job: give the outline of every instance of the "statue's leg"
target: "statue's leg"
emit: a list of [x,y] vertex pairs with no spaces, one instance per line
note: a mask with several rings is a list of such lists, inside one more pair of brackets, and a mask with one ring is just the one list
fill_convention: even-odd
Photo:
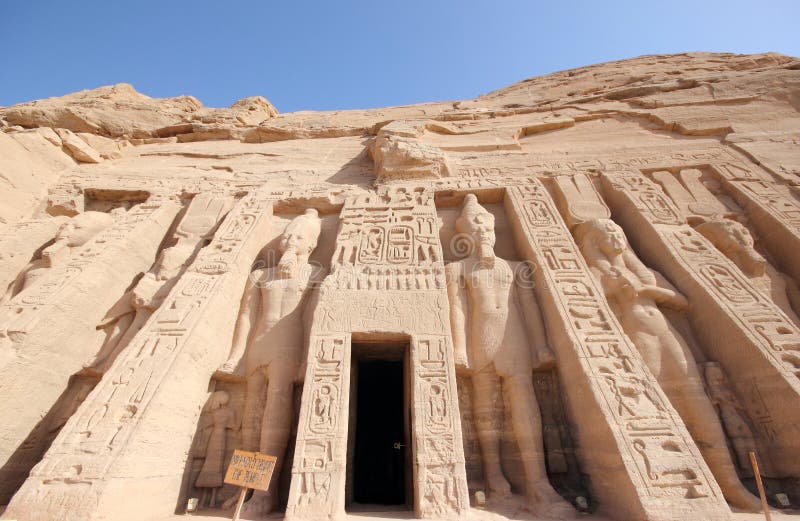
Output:
[[268,371],[266,402],[261,428],[260,447],[260,452],[277,457],[276,464],[267,494],[266,512],[270,512],[277,506],[279,493],[280,471],[284,463],[284,458],[290,434],[292,420],[293,390],[294,379],[297,372],[297,368],[292,369],[275,364],[271,364]]
[[726,437],[716,412],[706,392],[694,359],[688,351],[688,347],[682,344],[672,331],[666,331],[660,338],[662,348],[664,352],[662,373],[659,382],[670,401],[681,417],[719,485],[727,501],[734,506],[756,512],[760,507],[760,501],[744,487],[738,475],[726,442]]
[[575,515],[575,510],[552,487],[547,476],[542,435],[541,417],[530,373],[526,372],[506,377],[503,381],[503,390],[508,396],[507,402],[511,407],[511,420],[525,471],[527,492],[533,507],[538,512],[549,517],[571,516]]
[[123,336],[133,322],[135,313],[129,313],[119,317],[112,325],[107,326],[105,339],[100,349],[93,359],[87,360],[84,364],[84,373],[101,375],[110,365],[116,355],[117,348]]
[[257,451],[259,448],[259,434],[263,409],[263,399],[262,395],[264,387],[265,379],[263,371],[259,369],[247,374],[245,401],[242,422],[242,432],[244,449],[248,451]]
[[471,376],[473,394],[472,394],[474,421],[481,450],[484,476],[488,487],[490,496],[497,498],[509,497],[511,493],[511,488],[502,471],[500,460],[500,426],[502,415],[495,407],[499,402],[499,379],[492,365],[475,372]]
[[134,337],[141,329],[153,313],[151,310],[141,309],[131,315],[132,318],[126,323],[124,331],[102,361],[96,365],[97,369],[104,374],[119,355],[129,344]]

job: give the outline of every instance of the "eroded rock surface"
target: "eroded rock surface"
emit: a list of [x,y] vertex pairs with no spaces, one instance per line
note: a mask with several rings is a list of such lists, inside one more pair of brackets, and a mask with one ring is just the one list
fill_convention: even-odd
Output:
[[800,501],[800,60],[785,55],[686,54],[635,58],[534,77],[473,99],[364,110],[281,113],[263,96],[246,97],[227,108],[208,108],[192,96],[152,99],[124,83],[0,109],[0,433],[0,503],[4,520],[167,519],[191,505],[207,516],[229,516],[240,490],[223,479],[234,450],[262,451],[278,457],[272,484],[244,504],[244,518],[260,520],[279,512],[291,520],[329,520],[381,504],[426,518],[481,519],[728,520],[761,509],[749,452],[757,453],[769,505],[791,519]]

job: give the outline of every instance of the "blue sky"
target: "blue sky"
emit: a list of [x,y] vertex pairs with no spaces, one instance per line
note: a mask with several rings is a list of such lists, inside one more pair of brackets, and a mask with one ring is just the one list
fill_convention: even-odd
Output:
[[157,97],[192,94],[211,107],[227,106],[245,96],[264,95],[282,112],[374,107],[440,100],[468,99],[529,77],[579,66],[640,55],[702,50],[747,53],[773,51],[800,57],[800,0],[762,1],[717,0],[619,1],[435,1],[400,0],[344,1],[137,0],[133,2],[106,0],[0,0],[0,106],[121,82],[132,83],[138,91]]

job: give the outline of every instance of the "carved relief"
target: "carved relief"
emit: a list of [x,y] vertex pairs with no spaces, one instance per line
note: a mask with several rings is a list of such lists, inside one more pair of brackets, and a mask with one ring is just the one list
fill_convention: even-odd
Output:
[[[521,229],[535,259],[540,259],[537,286],[545,289],[553,295],[561,326],[565,328],[578,358],[573,360],[571,350],[559,352],[573,368],[578,366],[589,375],[590,388],[601,397],[606,406],[603,413],[620,437],[614,441],[630,459],[626,461],[628,475],[641,481],[635,486],[648,490],[648,499],[643,500],[645,509],[656,507],[648,503],[649,498],[687,497],[687,480],[664,480],[658,468],[673,468],[673,454],[683,454],[678,469],[691,476],[691,487],[700,493],[688,494],[701,508],[722,513],[728,508],[719,501],[721,495],[693,442],[643,362],[641,356],[621,330],[592,276],[564,224],[553,217],[534,224],[527,222]],[[525,207],[554,207],[546,192],[538,181],[511,191],[511,207],[521,216],[526,216]],[[637,492],[617,487],[605,501],[611,501],[627,493],[636,497]],[[608,272],[625,287],[623,273]],[[620,248],[625,244],[615,240]],[[665,452],[664,444],[671,449]]]
[[[254,196],[246,196],[221,226],[217,238],[199,255],[188,271],[178,282],[161,307],[155,311],[147,326],[136,335],[127,349],[118,357],[99,385],[65,426],[58,439],[17,496],[24,497],[29,483],[35,489],[37,479],[52,483],[91,483],[96,494],[101,494],[103,485],[108,479],[108,473],[128,440],[139,424],[157,390],[164,382],[176,358],[186,346],[190,334],[201,319],[205,307],[221,281],[219,275],[207,275],[198,270],[207,249],[216,259],[233,264],[241,253],[242,242],[251,228],[240,228],[240,234],[232,237],[228,232],[243,221],[255,224],[254,215],[261,219],[269,214],[269,203]],[[53,488],[56,499],[47,504],[54,508],[70,499],[77,490],[66,488]]]
[[[251,274],[242,301],[229,359],[214,375],[220,379],[238,379],[243,376],[246,382],[243,428],[243,441],[245,450],[261,452],[277,457],[276,468],[268,492],[257,492],[247,504],[248,511],[260,514],[270,513],[277,506],[280,470],[289,439],[293,414],[291,401],[285,396],[291,396],[294,383],[303,376],[299,374],[304,352],[305,328],[303,317],[304,309],[322,273],[309,263],[309,257],[316,247],[321,229],[321,222],[316,210],[311,209],[289,222],[280,239],[281,258],[276,267],[257,270]],[[334,411],[340,391],[334,383],[315,388],[308,420],[309,429],[320,435],[335,429]],[[244,361],[242,373],[237,367]]]
[[[631,249],[621,228],[612,221],[602,219],[581,223],[575,230],[576,239],[588,263],[602,287],[625,331],[635,345],[674,406],[683,417],[691,420],[688,426],[728,501],[743,508],[758,509],[757,499],[740,483],[727,453],[724,433],[704,392],[696,364],[685,341],[660,312],[658,305],[684,310],[688,305],[686,298],[675,290],[662,276],[653,272],[642,263]],[[704,273],[707,278],[727,287],[728,271],[718,266],[709,265]],[[681,388],[676,388],[674,382],[678,374],[683,383]],[[654,222],[662,222],[660,212],[653,212]],[[625,187],[642,187],[642,183],[626,182]],[[734,288],[730,289],[740,300],[743,296]],[[647,205],[645,199],[639,198],[640,204]]]
[[[531,374],[535,364],[552,364],[553,356],[546,344],[546,339],[537,304],[529,288],[520,288],[512,276],[517,270],[507,261],[494,256],[494,217],[479,205],[475,196],[468,194],[456,225],[458,232],[469,236],[473,242],[470,257],[448,265],[448,292],[450,299],[454,346],[457,363],[469,367],[474,391],[472,395],[475,423],[481,447],[484,475],[490,495],[497,497],[510,496],[511,488],[500,467],[499,434],[495,427],[498,423],[494,407],[501,377],[511,405],[511,416],[525,471],[527,492],[532,506],[540,511],[567,515],[574,510],[552,488],[548,480],[543,457],[541,426]],[[551,215],[548,208],[541,206],[540,219]],[[536,361],[532,358],[529,341],[535,347]]]
[[344,466],[346,446],[344,433],[347,427],[348,393],[341,393],[349,384],[350,344],[349,334],[313,336],[309,348],[309,364],[306,372],[301,414],[295,453],[292,484],[287,510],[287,516],[301,519],[305,516],[321,515],[341,508],[339,493],[343,501],[344,487]]

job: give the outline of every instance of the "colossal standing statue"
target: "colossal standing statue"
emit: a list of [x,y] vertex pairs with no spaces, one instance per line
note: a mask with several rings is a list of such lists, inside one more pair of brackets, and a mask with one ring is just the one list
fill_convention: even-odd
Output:
[[236,371],[240,361],[244,357],[244,376],[246,380],[245,406],[242,424],[244,449],[274,455],[277,459],[270,489],[265,493],[256,493],[247,505],[248,512],[269,513],[275,508],[278,500],[279,475],[291,429],[294,383],[305,376],[300,372],[304,359],[305,332],[304,327],[304,310],[314,285],[321,279],[322,269],[309,263],[309,256],[316,247],[322,224],[316,210],[310,209],[289,223],[280,240],[281,259],[276,267],[254,271],[244,293],[233,340],[233,348],[229,359],[217,372],[218,379],[230,378]]
[[510,496],[510,485],[502,471],[500,457],[500,442],[503,413],[497,407],[501,386],[511,408],[511,418],[525,473],[526,487],[532,509],[541,514],[555,517],[574,515],[575,511],[551,486],[546,472],[540,413],[532,382],[532,372],[535,365],[554,364],[554,357],[548,347],[538,305],[531,289],[522,287],[516,279],[524,265],[495,257],[494,216],[479,205],[475,195],[468,194],[455,229],[467,236],[473,246],[470,256],[447,266],[448,290],[456,365],[469,368],[472,386],[474,420],[481,450],[484,475],[491,497],[500,498]]
[[800,289],[795,281],[773,267],[755,248],[755,241],[746,226],[730,219],[717,218],[697,225],[696,230],[706,237],[717,248],[738,266],[747,277],[783,311],[796,325],[800,326],[800,318],[797,313],[800,308]]
[[61,226],[54,239],[53,244],[42,250],[41,257],[32,261],[10,286],[7,292],[0,300],[0,304],[7,302],[20,293],[35,285],[47,271],[68,261],[74,250],[82,246],[88,242],[101,231],[113,224],[113,218],[107,213],[92,211],[88,211],[75,216]]
[[576,240],[593,273],[601,285],[625,332],[634,343],[647,365],[682,418],[728,501],[737,507],[753,510],[760,508],[759,500],[743,486],[736,472],[726,442],[725,435],[712,404],[705,392],[703,382],[695,361],[686,343],[659,310],[658,304],[680,310],[688,307],[688,301],[673,288],[664,277],[646,267],[630,248],[623,230],[610,219],[596,219],[580,223],[575,229]]

